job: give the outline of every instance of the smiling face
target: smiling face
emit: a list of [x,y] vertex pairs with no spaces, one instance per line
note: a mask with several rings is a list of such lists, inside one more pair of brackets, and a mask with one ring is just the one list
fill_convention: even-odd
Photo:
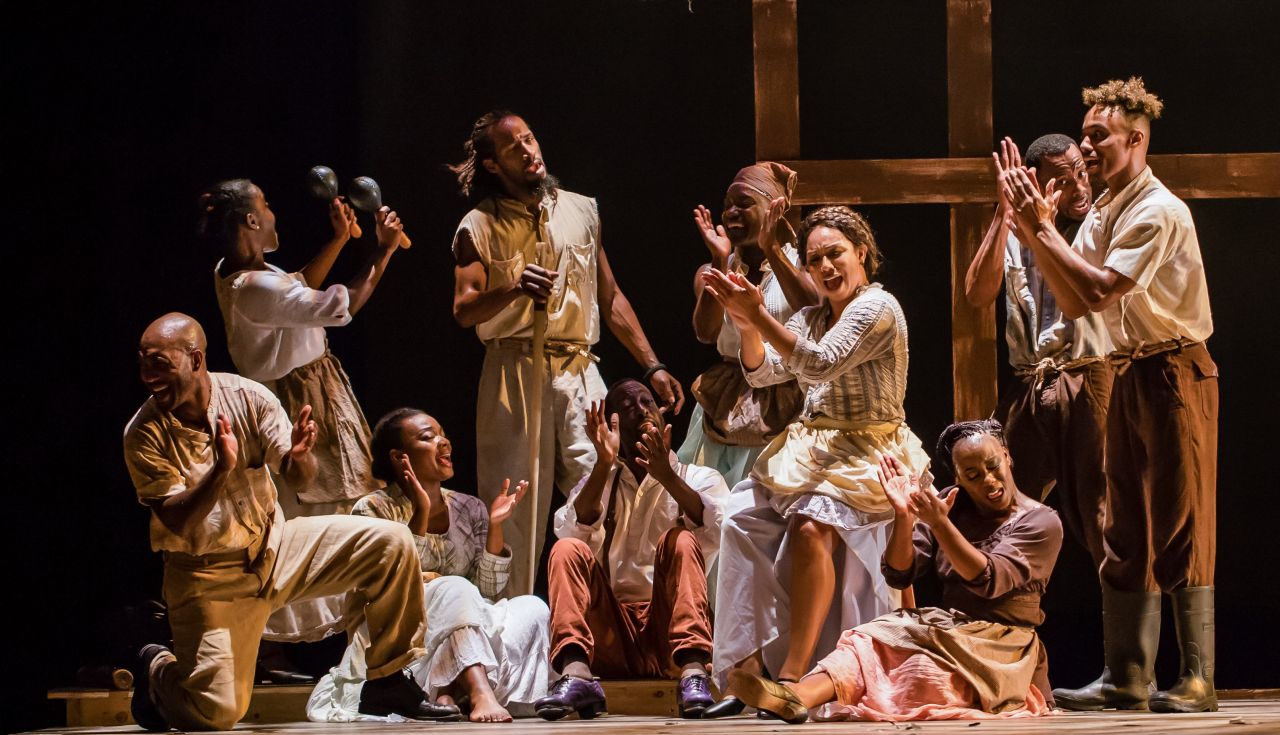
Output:
[[855,246],[840,230],[819,225],[808,232],[805,245],[805,267],[816,285],[820,295],[841,309],[853,299],[858,289],[868,282],[867,275],[863,262],[867,253],[867,246]]
[[961,439],[952,447],[952,462],[955,469],[956,481],[980,510],[989,514],[1001,514],[1007,512],[1016,499],[1017,489],[1012,476],[1010,455],[998,439],[989,434],[975,434]]
[[740,183],[735,183],[729,187],[726,193],[721,221],[730,240],[735,246],[758,242],[761,224],[764,216],[763,208],[750,187]]
[[167,412],[196,399],[198,383],[197,367],[203,362],[203,354],[198,350],[188,351],[171,342],[150,339],[144,334],[138,353],[140,377],[157,406]]
[[1083,155],[1077,146],[1073,145],[1061,154],[1047,154],[1042,157],[1036,173],[1040,184],[1044,187],[1051,181],[1056,181],[1056,189],[1061,192],[1058,211],[1060,215],[1074,221],[1081,221],[1087,214],[1092,204],[1092,192]]
[[508,116],[494,124],[491,135],[494,147],[494,157],[484,159],[482,163],[485,169],[497,177],[509,194],[516,195],[532,191],[544,182],[548,174],[538,141],[524,120],[517,116]]
[[401,454],[408,456],[415,475],[422,482],[445,482],[454,476],[454,470],[451,455],[451,444],[437,420],[424,413],[416,413],[405,418],[401,424],[401,450],[392,450],[393,460],[397,461]]
[[1130,172],[1140,171],[1145,162],[1147,131],[1144,118],[1127,116],[1121,108],[1096,105],[1087,112],[1082,125],[1081,152],[1086,159],[1096,155],[1098,171],[1109,187],[1117,189],[1125,183]]

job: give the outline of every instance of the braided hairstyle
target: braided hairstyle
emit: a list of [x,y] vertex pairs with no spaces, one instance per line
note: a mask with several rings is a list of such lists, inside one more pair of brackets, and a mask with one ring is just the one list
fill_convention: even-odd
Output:
[[224,248],[234,244],[238,235],[237,229],[245,216],[253,211],[253,200],[258,188],[248,179],[241,178],[220,181],[205,189],[199,197],[200,214],[197,225],[197,233],[202,239],[215,243]]
[[799,236],[801,263],[807,262],[807,241],[811,232],[818,227],[827,227],[839,231],[855,246],[865,246],[867,251],[864,267],[869,277],[875,277],[883,261],[883,257],[868,223],[862,215],[845,206],[826,206],[812,212],[803,219]]
[[1002,424],[998,420],[992,419],[966,421],[953,423],[944,429],[938,440],[934,456],[954,475],[955,471],[952,456],[953,449],[961,440],[977,436],[990,436],[996,439],[1002,446],[1007,447]]
[[378,420],[372,433],[370,448],[372,458],[371,473],[374,478],[390,484],[395,483],[400,476],[400,469],[390,458],[391,449],[403,449],[402,426],[406,419],[414,415],[425,414],[421,409],[402,407],[391,411]]
[[456,177],[461,195],[473,201],[478,201],[502,193],[502,187],[497,177],[485,169],[482,162],[496,155],[492,132],[492,127],[506,118],[516,116],[511,111],[499,108],[488,111],[475,121],[470,134],[463,145],[465,157],[461,162],[447,166]]

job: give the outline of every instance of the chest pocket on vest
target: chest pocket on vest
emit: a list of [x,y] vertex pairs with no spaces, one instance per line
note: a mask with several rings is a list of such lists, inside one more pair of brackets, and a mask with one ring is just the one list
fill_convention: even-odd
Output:
[[525,259],[523,253],[517,252],[514,257],[504,260],[491,260],[488,267],[488,288],[492,289],[497,286],[502,286],[518,282],[525,267]]
[[565,246],[561,261],[566,285],[569,289],[575,289],[582,284],[594,284],[596,272],[595,253],[595,241],[590,239],[578,244],[570,243]]

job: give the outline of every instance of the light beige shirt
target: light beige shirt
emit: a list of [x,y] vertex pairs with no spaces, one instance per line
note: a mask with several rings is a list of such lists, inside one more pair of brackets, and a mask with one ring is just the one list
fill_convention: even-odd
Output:
[[1206,277],[1194,223],[1187,205],[1166,188],[1148,167],[1118,193],[1107,192],[1094,206],[1100,213],[1093,236],[1105,254],[1105,266],[1133,280],[1136,286],[1102,314],[1116,348],[1128,352],[1140,347],[1181,338],[1197,342],[1207,340],[1213,331]]
[[228,350],[241,375],[260,382],[275,380],[321,357],[327,349],[325,327],[344,326],[351,321],[349,290],[345,285],[336,284],[322,291],[310,288],[301,273],[289,273],[268,264],[266,270],[240,271],[224,278],[219,273],[222,261],[214,271],[216,292],[228,339]]
[[[1101,314],[1090,312],[1077,319],[1067,319],[1036,265],[1033,253],[1012,234],[1007,239],[1005,251],[1006,333],[1010,364],[1015,368],[1031,368],[1046,359],[1063,362],[1089,357],[1106,355],[1112,351],[1111,342]],[[1095,249],[1088,234],[1097,218],[1096,210],[1091,210],[1075,232],[1070,245],[1096,265],[1101,265],[1101,258],[1088,252]]]
[[203,481],[216,465],[216,450],[213,440],[217,415],[228,418],[238,444],[237,466],[227,476],[214,506],[189,537],[176,535],[153,514],[150,523],[152,549],[198,555],[246,549],[277,520],[283,521],[271,472],[279,470],[291,447],[292,426],[278,399],[260,384],[233,374],[210,373],[211,391],[207,425],[198,430],[187,427],[148,398],[126,427],[124,437],[125,462],[142,505],[179,493]]
[[[602,511],[594,524],[578,523],[575,503],[588,478],[583,478],[571,492],[566,503],[556,513],[554,527],[558,538],[578,538],[588,545],[597,559],[609,570],[612,588],[619,601],[644,601],[652,598],[654,563],[657,545],[664,533],[678,525],[688,528],[698,540],[708,569],[712,565],[718,552],[722,520],[729,490],[723,477],[712,468],[680,464],[672,452],[669,460],[681,478],[699,495],[704,507],[702,525],[696,526],[682,514],[678,503],[650,473],[639,483],[622,460],[616,461],[606,481],[601,500]],[[615,523],[607,561],[602,558],[606,536],[605,522],[612,494],[618,493],[614,508]]]
[[[596,344],[600,335],[600,321],[597,303],[597,276],[600,224],[595,199],[559,189],[557,198],[545,197],[540,205],[545,239],[540,244],[533,214],[519,201],[505,197],[488,197],[465,216],[458,227],[453,246],[455,258],[459,248],[459,234],[468,232],[485,267],[489,289],[517,282],[527,263],[534,263],[559,272],[547,305],[548,321],[546,339],[588,344]],[[492,318],[476,326],[477,336],[484,342],[500,338],[532,338],[533,301],[520,296]]]

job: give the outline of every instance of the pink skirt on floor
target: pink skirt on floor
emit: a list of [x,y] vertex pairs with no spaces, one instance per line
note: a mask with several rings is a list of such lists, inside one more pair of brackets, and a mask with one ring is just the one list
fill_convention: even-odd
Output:
[[[835,683],[836,701],[821,706],[812,713],[815,721],[856,720],[889,721],[962,719],[999,719],[1044,716],[1052,712],[1043,695],[1030,681],[1036,662],[993,661],[991,670],[973,671],[982,665],[969,662],[967,671],[949,663],[946,655],[934,655],[918,647],[890,645],[861,630],[861,626],[844,632],[836,649],[817,665],[816,670],[825,671]],[[993,675],[1006,687],[1011,685],[1019,693],[986,710],[973,681],[991,679]],[[1033,646],[1020,640],[1015,645],[1034,651],[1038,643],[1030,629],[973,621],[960,626],[972,629],[977,625],[991,625],[1008,631],[1019,639],[1029,632]],[[914,626],[920,626],[916,611],[901,610],[873,621],[872,625],[895,624],[892,619]],[[958,628],[939,632],[948,638],[957,633],[962,639],[968,636]],[[929,613],[946,614],[933,608]]]

